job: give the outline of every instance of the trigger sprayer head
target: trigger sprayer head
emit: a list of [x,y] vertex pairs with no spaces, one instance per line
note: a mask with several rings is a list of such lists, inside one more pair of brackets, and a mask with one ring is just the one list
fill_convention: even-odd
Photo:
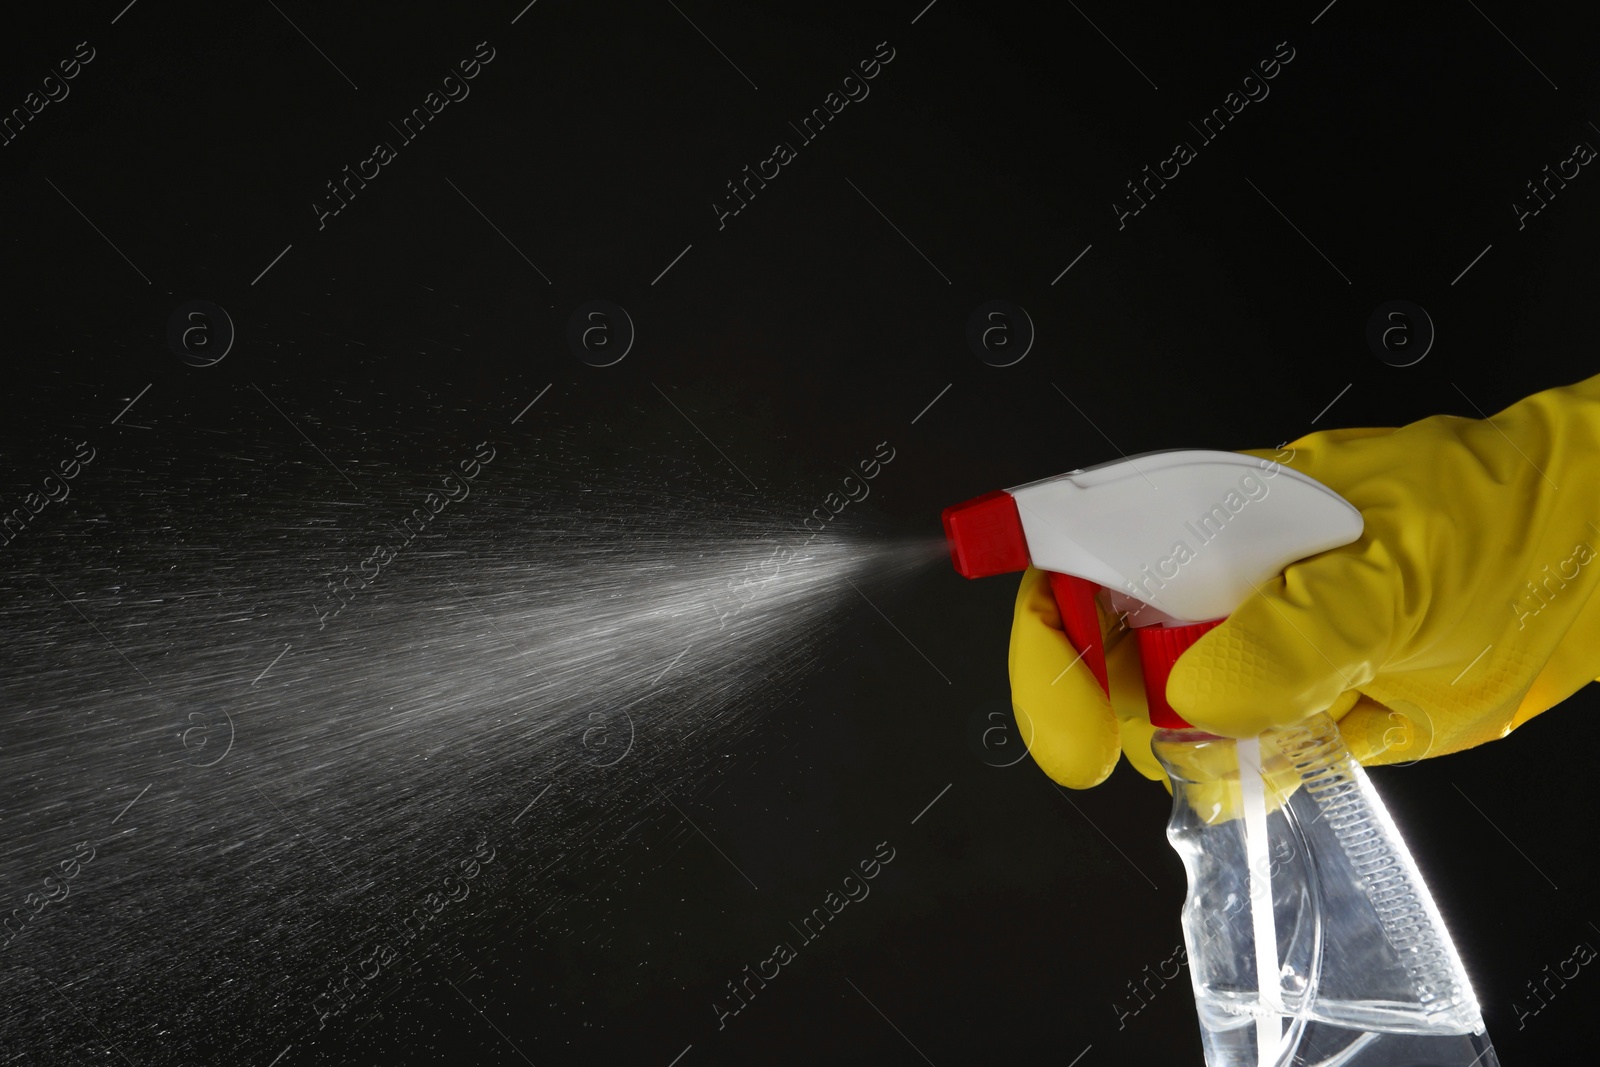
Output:
[[943,511],[943,522],[954,568],[965,577],[977,578],[1019,571],[1031,565],[1048,573],[1065,632],[1105,690],[1108,682],[1095,596],[1104,588],[1121,601],[1144,604],[1131,621],[1138,636],[1151,721],[1158,726],[1186,726],[1165,701],[1167,674],[1179,655],[1262,583],[1296,560],[1357,540],[1364,525],[1359,511],[1325,486],[1293,470],[1240,453],[1178,449],[1132,456],[974,498]]

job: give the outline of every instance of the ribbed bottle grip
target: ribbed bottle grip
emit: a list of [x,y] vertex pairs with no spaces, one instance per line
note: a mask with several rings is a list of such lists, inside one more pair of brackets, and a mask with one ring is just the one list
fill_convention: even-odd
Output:
[[1424,1011],[1433,1019],[1447,1018],[1465,1033],[1483,1028],[1480,1009],[1470,988],[1462,980],[1463,971],[1453,946],[1441,934],[1443,922],[1390,818],[1330,719],[1319,730],[1305,725],[1280,732],[1276,740],[1281,751],[1290,760],[1353,867],[1380,922],[1388,942],[1402,962]]

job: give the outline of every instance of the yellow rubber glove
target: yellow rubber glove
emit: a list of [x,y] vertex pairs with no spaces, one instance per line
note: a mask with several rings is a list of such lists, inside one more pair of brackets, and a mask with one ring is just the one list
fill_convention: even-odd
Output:
[[1149,778],[1165,778],[1148,744],[1154,731],[1148,720],[1137,648],[1129,629],[1101,612],[1101,627],[1105,637],[1107,672],[1115,708],[1067,637],[1045,572],[1029,567],[1024,574],[1016,602],[1009,655],[1012,701],[1020,732],[1035,762],[1054,780],[1072,788],[1088,788],[1107,778],[1125,749],[1131,763]]
[[[1282,450],[1248,450],[1244,453],[1288,466],[1323,483],[1362,511],[1366,528],[1358,541],[1287,566],[1178,659],[1169,678],[1167,700],[1190,723],[1224,736],[1244,737],[1324,711],[1336,720],[1355,757],[1364,764],[1403,762],[1454,752],[1503,736],[1600,675],[1600,598],[1590,597],[1600,577],[1600,448],[1600,381],[1600,377],[1533,395],[1485,420],[1438,415],[1403,427],[1333,430],[1307,435]],[[1081,662],[1065,636],[1044,575],[1030,570],[1019,588],[1010,655],[1013,703],[1037,764],[1060,784],[1083,789],[1105,780],[1121,752],[1147,778],[1166,780],[1149,750],[1150,728],[1144,709],[1135,643],[1113,624],[1106,645],[1114,706]]]

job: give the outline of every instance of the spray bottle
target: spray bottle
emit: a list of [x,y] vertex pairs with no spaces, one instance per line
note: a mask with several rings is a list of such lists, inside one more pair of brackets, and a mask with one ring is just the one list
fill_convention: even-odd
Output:
[[1097,598],[1109,614],[1123,614],[1137,638],[1156,755],[1172,782],[1174,803],[1167,833],[1189,876],[1182,921],[1207,1067],[1498,1067],[1473,990],[1432,898],[1390,815],[1327,715],[1237,741],[1193,729],[1165,700],[1167,676],[1179,655],[1252,592],[1293,562],[1359,539],[1361,512],[1326,487],[1292,470],[1231,451],[1172,450],[1135,456],[982,496],[945,510],[943,520],[955,569],[970,578],[1020,571],[1030,564],[1047,572],[1067,634],[1103,690],[1109,691]]

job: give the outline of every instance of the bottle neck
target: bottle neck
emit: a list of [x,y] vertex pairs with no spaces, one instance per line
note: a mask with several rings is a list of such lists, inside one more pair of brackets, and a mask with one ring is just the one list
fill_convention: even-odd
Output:
[[1168,704],[1166,696],[1168,677],[1177,659],[1204,634],[1224,620],[1220,619],[1174,626],[1154,625],[1134,628],[1138,639],[1150,723],[1160,729],[1188,730],[1193,728]]

